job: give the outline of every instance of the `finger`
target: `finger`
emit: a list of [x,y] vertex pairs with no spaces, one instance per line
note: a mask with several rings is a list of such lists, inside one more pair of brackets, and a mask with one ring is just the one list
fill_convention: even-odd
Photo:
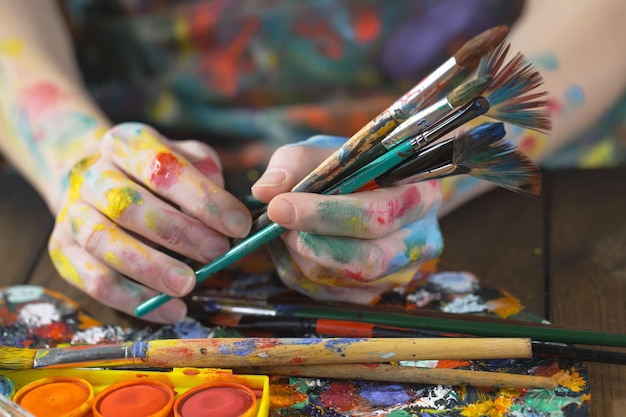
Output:
[[161,136],[153,129],[142,124],[126,123],[113,128],[104,136],[102,145],[103,153],[110,154],[115,164],[159,196],[176,204],[198,219],[222,233],[232,237],[243,237],[247,235],[252,221],[250,213],[244,205],[233,196],[208,179],[186,159],[166,146]]
[[437,220],[437,211],[434,207],[421,218],[382,238],[371,240],[291,232],[283,236],[287,245],[293,253],[307,259],[313,263],[351,279],[362,282],[370,282],[390,274],[413,262],[422,262],[432,259],[441,253],[443,246],[443,241]]
[[79,195],[85,201],[96,207],[110,219],[125,229],[178,253],[199,261],[207,261],[213,259],[228,250],[229,242],[227,238],[198,220],[181,212],[166,202],[156,197],[149,191],[129,179],[116,168],[105,162],[98,162],[84,169],[79,182],[73,174],[70,182],[75,196]]
[[220,188],[224,188],[224,179],[222,173],[222,165],[216,151],[206,144],[195,140],[176,141],[166,140],[169,146],[185,158],[202,174]]
[[284,193],[273,199],[268,206],[268,215],[271,220],[288,229],[302,231],[321,235],[355,237],[366,239],[376,239],[395,231],[419,218],[432,209],[439,206],[441,198],[437,181],[426,182],[337,196],[332,196],[304,193]]
[[273,259],[277,262],[277,272],[281,280],[287,287],[304,294],[316,300],[340,301],[361,304],[369,304],[381,294],[392,289],[404,286],[413,279],[417,268],[417,264],[412,265],[378,280],[370,282],[361,282],[341,275],[309,260],[291,251],[278,239],[269,244]]
[[179,297],[188,293],[195,286],[195,275],[193,270],[187,265],[139,241],[92,207],[81,203],[74,203],[67,211],[65,222],[69,222],[75,240],[85,251],[101,261],[102,263],[124,275],[159,292],[163,292],[174,297]]
[[[156,294],[156,292],[124,277],[111,269],[80,247],[70,234],[65,234],[55,231],[48,247],[51,260],[62,278],[74,286],[80,289],[100,303],[133,316],[135,307]],[[185,317],[187,309],[185,303],[178,299],[174,299],[141,318],[158,323],[177,323]]]
[[274,196],[291,190],[301,180],[312,171],[339,147],[345,142],[345,138],[332,136],[318,135],[305,141],[279,148],[272,156],[264,173],[252,187],[252,196],[263,202],[269,202]]

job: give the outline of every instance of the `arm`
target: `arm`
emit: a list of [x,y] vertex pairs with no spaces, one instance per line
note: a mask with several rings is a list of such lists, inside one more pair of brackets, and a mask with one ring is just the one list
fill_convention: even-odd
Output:
[[[626,57],[623,51],[623,41],[626,37],[626,26],[623,21],[626,11],[626,2],[618,0],[597,1],[585,0],[574,2],[563,0],[546,1],[538,0],[526,0],[526,10],[512,29],[509,39],[512,53],[522,52],[539,71],[546,82],[538,91],[544,90],[549,93],[553,128],[549,135],[540,134],[533,131],[507,128],[509,138],[515,140],[528,155],[539,164],[596,123],[626,91]],[[444,199],[441,211],[442,216],[493,186],[485,182],[475,182],[471,188],[459,187],[461,181],[468,179],[459,177],[442,180]]]
[[56,2],[31,0],[17,1],[0,0],[0,16],[5,16],[0,29],[0,149],[25,178],[37,189],[54,214],[58,211],[66,174],[77,161],[96,150],[101,136],[110,127],[110,123],[93,102],[83,86],[73,55],[72,45]]
[[[197,141],[170,141],[150,127],[136,123],[126,123],[112,127],[91,99],[82,84],[72,56],[71,44],[58,11],[52,1],[27,0],[19,1],[0,1],[0,16],[10,16],[0,27],[0,142],[9,159],[40,192],[57,219],[48,244],[49,256],[61,277],[104,304],[131,314],[137,305],[161,291],[177,298],[188,293],[195,285],[195,274],[190,266],[169,254],[167,250],[206,263],[228,249],[228,237],[244,237],[250,228],[251,216],[243,204],[225,191],[220,162],[212,149]],[[173,300],[145,318],[153,321],[177,322],[186,314],[186,308],[182,300]]]

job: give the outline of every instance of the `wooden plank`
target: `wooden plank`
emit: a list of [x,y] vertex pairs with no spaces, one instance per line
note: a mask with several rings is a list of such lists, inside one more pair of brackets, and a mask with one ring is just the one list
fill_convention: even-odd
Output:
[[527,197],[502,189],[495,189],[457,209],[443,218],[440,223],[445,246],[441,259],[441,267],[446,270],[465,270],[475,273],[482,285],[493,288],[504,289],[518,298],[528,309],[541,317],[545,314],[544,292],[543,221],[543,207],[544,197],[536,198]]
[[15,285],[25,283],[41,252],[46,250],[47,243],[53,224],[53,219],[42,199],[24,179],[16,173],[5,169],[0,174],[0,230],[0,265],[2,265],[2,286]]
[[[624,254],[626,247],[626,168],[610,170],[566,171],[553,173],[550,221],[551,226],[549,278],[551,322],[558,324],[615,332],[626,333],[626,258]],[[626,407],[626,366],[616,366],[589,364],[592,393],[592,417],[622,416]]]

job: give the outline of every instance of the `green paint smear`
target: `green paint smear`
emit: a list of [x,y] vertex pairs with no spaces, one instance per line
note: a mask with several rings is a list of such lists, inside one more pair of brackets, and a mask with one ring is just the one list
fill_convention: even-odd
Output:
[[562,415],[562,409],[571,404],[582,404],[582,397],[561,396],[555,395],[554,391],[542,390],[531,390],[524,396],[525,403],[523,407],[519,405],[514,405],[512,409],[519,412],[526,411],[530,409],[540,412],[548,413],[558,415]]
[[411,414],[410,414],[404,410],[395,410],[388,414],[389,417],[411,417]]
[[335,261],[341,264],[347,264],[356,259],[360,251],[360,245],[352,240],[350,239],[334,238],[330,238],[318,235],[314,235],[307,233],[300,233],[300,238],[305,245],[310,248],[313,253],[319,257],[330,257]]
[[315,224],[319,223],[318,217],[324,224],[331,225],[335,225],[341,231],[365,233],[367,230],[366,216],[363,209],[350,204],[324,202],[317,205],[316,211],[317,217],[313,219]]

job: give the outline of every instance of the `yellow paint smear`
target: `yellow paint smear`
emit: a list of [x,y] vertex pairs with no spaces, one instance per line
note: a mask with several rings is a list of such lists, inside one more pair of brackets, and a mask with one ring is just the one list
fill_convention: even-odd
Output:
[[0,42],[0,54],[11,57],[17,57],[23,52],[24,48],[24,42],[19,39],[7,39]]

